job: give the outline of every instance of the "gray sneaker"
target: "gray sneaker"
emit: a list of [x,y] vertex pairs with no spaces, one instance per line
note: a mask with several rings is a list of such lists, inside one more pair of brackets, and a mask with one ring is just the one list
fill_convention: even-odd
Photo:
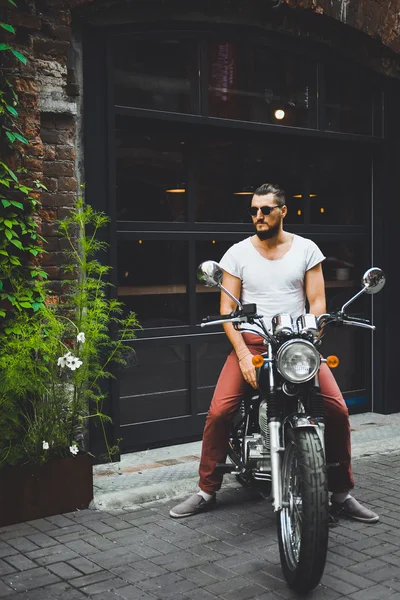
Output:
[[170,516],[174,518],[180,518],[194,515],[198,513],[213,509],[216,505],[216,495],[214,494],[210,500],[206,501],[202,496],[197,493],[195,493],[186,500],[177,505],[170,510]]
[[351,497],[347,499],[347,500],[340,504],[332,501],[331,508],[331,512],[332,516],[336,518],[342,516],[359,521],[367,523],[374,523],[380,520],[377,514],[361,505],[355,498]]

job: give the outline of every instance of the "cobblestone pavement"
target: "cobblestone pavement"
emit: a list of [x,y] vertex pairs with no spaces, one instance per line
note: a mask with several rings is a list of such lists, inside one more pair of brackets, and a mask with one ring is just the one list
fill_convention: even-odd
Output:
[[[86,510],[1,528],[0,533],[0,598],[8,600],[81,600],[89,598],[99,600],[277,600],[298,598],[283,580],[279,563],[275,521],[271,505],[256,494],[240,487],[222,490],[219,495],[219,505],[214,511],[187,519],[173,520],[168,515],[169,508],[177,502],[172,500],[147,503],[132,511],[108,511]],[[328,558],[322,583],[305,598],[332,600],[342,598],[361,600],[400,599],[400,520],[398,514],[398,499],[400,492],[400,451],[358,458],[353,463],[356,479],[356,497],[381,515],[380,523],[370,525],[342,520],[330,533]]]

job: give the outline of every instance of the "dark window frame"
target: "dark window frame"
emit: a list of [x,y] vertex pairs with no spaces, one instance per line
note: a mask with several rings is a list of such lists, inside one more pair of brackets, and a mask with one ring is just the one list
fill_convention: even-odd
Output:
[[[188,113],[170,112],[119,105],[114,106],[117,112],[135,111],[130,113],[145,117],[149,113],[158,113],[160,118],[177,117],[203,117],[214,120],[226,121],[217,117],[209,117],[204,107],[207,106],[207,88],[205,84],[207,77],[202,78],[207,72],[205,43],[209,40],[221,40],[239,43],[244,39],[250,40],[252,44],[284,51],[291,51],[297,56],[309,59],[315,63],[316,107],[317,128],[292,127],[248,121],[232,120],[239,127],[246,127],[254,123],[259,131],[262,126],[273,131],[287,128],[289,134],[294,130],[300,130],[303,135],[307,132],[317,132],[328,134],[328,138],[335,135],[351,137],[382,140],[385,136],[385,131],[383,126],[381,136],[337,132],[325,129],[325,113],[324,109],[325,95],[325,81],[324,64],[339,67],[341,72],[351,75],[357,74],[357,79],[385,87],[385,81],[383,76],[370,70],[366,66],[350,61],[334,52],[324,44],[301,39],[294,39],[286,34],[263,31],[255,27],[242,27],[239,34],[238,28],[217,25],[206,27],[201,23],[197,27],[190,23],[181,23],[179,27],[175,25],[152,29],[151,31],[141,30],[140,26],[126,26],[124,30],[112,28],[107,30],[105,34],[110,53],[112,53],[112,41],[114,37],[130,36],[138,40],[159,40],[171,38],[196,40],[198,44],[198,76],[197,102],[198,112]],[[382,100],[382,123],[384,122],[385,96]],[[374,106],[371,106],[371,119],[374,120]]]

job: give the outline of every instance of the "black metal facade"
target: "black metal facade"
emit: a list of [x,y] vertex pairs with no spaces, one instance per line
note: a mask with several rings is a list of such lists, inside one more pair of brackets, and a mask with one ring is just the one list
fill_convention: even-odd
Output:
[[[210,306],[196,287],[196,267],[199,261],[211,258],[218,260],[218,251],[252,233],[249,222],[209,221],[198,219],[199,179],[195,167],[202,160],[205,141],[216,140],[229,148],[276,147],[285,161],[285,148],[290,149],[291,156],[307,164],[307,156],[327,156],[348,156],[369,182],[354,204],[354,213],[365,215],[348,222],[334,216],[333,223],[313,222],[312,177],[302,179],[300,222],[288,222],[286,230],[308,237],[330,250],[347,243],[357,256],[355,283],[343,285],[348,299],[352,287],[358,286],[363,270],[373,265],[382,267],[388,276],[387,286],[380,295],[361,304],[358,309],[372,316],[378,330],[372,337],[365,333],[353,343],[355,356],[348,356],[349,370],[360,370],[364,384],[342,389],[351,411],[391,412],[397,409],[394,387],[395,371],[392,337],[396,305],[393,289],[396,272],[395,232],[397,207],[396,174],[399,155],[397,137],[399,126],[397,111],[398,84],[335,55],[322,45],[308,44],[287,36],[264,35],[257,29],[186,24],[86,27],[84,37],[85,109],[84,113],[86,201],[111,216],[111,225],[108,232],[109,256],[116,293],[127,290],[130,308],[151,306],[165,298],[166,312],[175,310],[182,320],[164,318],[161,325],[148,319],[132,344],[139,360],[129,367],[132,374],[119,373],[110,391],[108,411],[113,418],[114,438],[122,438],[122,451],[199,439],[218,370],[229,347],[222,332],[216,329],[206,333],[197,327],[202,309]],[[248,40],[268,51],[292,53],[312,60],[316,70],[311,104],[315,120],[312,126],[289,126],[209,115],[210,94],[205,85],[208,44],[222,39],[238,44]],[[117,103],[115,79],[115,55],[121,35],[128,36],[132,43],[178,40],[193,43],[195,60],[189,75],[191,108],[186,113]],[[155,141],[176,139],[190,149],[185,165],[186,202],[184,219],[134,219],[135,204],[149,201],[144,187],[140,194],[133,189],[129,203],[129,172],[125,183],[124,167],[119,167],[120,147],[128,148],[130,157],[139,151],[129,139],[146,135]],[[369,134],[327,130],[326,74],[332,64],[337,72],[373,85],[373,102],[383,102],[381,111],[371,104],[371,130]],[[162,260],[163,249],[167,250],[184,280],[184,293],[156,291],[182,288],[182,282],[168,281],[157,273],[157,261],[152,259],[138,277],[144,278],[139,293],[136,280],[125,287],[120,280],[136,261],[146,262],[146,245]],[[343,211],[344,186],[349,182],[338,167],[337,179],[330,173],[332,190],[331,210]],[[342,284],[330,276],[332,289],[328,291],[328,301],[342,298],[333,288]],[[153,286],[149,272],[164,282],[153,291],[145,292]],[[118,205],[129,212],[129,218],[120,218]],[[122,179],[125,192],[125,198],[117,198]],[[215,244],[215,255],[204,255],[205,250]],[[340,355],[339,335],[332,348]],[[178,293],[180,305],[173,308]],[[147,211],[141,204],[136,210]],[[95,432],[91,442],[96,446]]]

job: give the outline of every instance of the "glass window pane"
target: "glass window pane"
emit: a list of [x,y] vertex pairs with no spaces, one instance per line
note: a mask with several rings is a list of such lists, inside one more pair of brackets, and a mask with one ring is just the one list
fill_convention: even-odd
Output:
[[326,130],[368,135],[372,135],[373,93],[373,85],[369,82],[356,77],[354,73],[347,73],[335,66],[331,65],[325,65]]
[[208,88],[208,111],[210,116],[231,119],[251,121],[298,127],[316,127],[315,95],[315,84],[316,74],[315,63],[298,56],[268,47],[224,41],[211,41],[208,46],[208,67],[209,71]]
[[193,100],[196,96],[198,74],[195,43],[189,41],[172,39],[162,40],[151,39],[147,40],[140,40],[128,35],[122,35],[114,38],[113,44],[114,94],[115,103],[119,105],[166,111],[186,113],[196,112]]
[[197,191],[196,198],[196,220],[202,222],[252,223],[248,210],[254,190],[260,185],[267,182],[280,184],[285,191],[288,202],[289,211],[285,223],[300,224],[304,222],[303,190],[306,173],[303,158],[305,146],[294,140],[290,143],[279,141],[269,134],[261,139],[257,137],[252,140],[208,138],[199,142],[197,155],[193,167]]
[[329,331],[324,339],[321,350],[324,356],[334,355],[339,358],[339,366],[332,372],[343,394],[357,390],[364,390],[367,385],[366,373],[365,369],[368,358],[366,353],[366,349],[369,345],[371,338],[371,332],[355,328],[347,327],[343,327],[338,330],[333,328]]
[[189,321],[189,314],[187,288],[188,268],[186,257],[188,257],[188,244],[184,242],[168,241],[163,240],[157,241],[141,240],[129,241],[121,240],[118,244],[118,298],[123,301],[127,310],[135,312],[143,329],[152,328],[173,327],[187,325]]
[[[370,266],[367,262],[367,240],[357,242],[346,240],[334,242],[317,242],[327,259],[322,263],[325,280],[327,307],[328,311],[338,309],[361,289],[361,279],[365,270]],[[349,327],[343,327],[338,330],[331,328],[324,337],[321,350],[324,355],[334,354],[338,356],[340,361],[339,367],[333,372],[342,392],[346,392],[359,389],[364,389],[366,385],[366,349],[370,341],[370,332]],[[371,305],[371,300],[370,296],[363,295],[347,308],[347,314],[368,318]]]
[[240,167],[238,156],[239,144],[229,140],[217,139],[199,140],[196,159],[193,165],[194,177],[197,191],[196,198],[196,215],[195,220],[199,222],[220,222],[243,223],[249,222],[247,207],[250,196],[242,195],[235,195],[235,173]]
[[314,224],[324,224],[328,225],[339,224],[346,226],[366,224],[371,204],[371,170],[372,166],[371,155],[359,148],[346,149],[342,147],[334,149],[326,149],[322,145],[320,151],[314,153],[308,164],[308,190],[310,206],[310,222]]
[[168,341],[162,342],[157,341],[157,343],[138,342],[134,344],[135,354],[130,366],[120,370],[119,378],[120,382],[120,413],[122,425],[175,417],[185,415],[190,412],[188,391],[189,383],[189,349],[186,344],[177,342],[172,343]]
[[161,221],[172,222],[187,221],[187,184],[184,151],[185,146],[182,140],[172,134],[154,133],[151,124],[146,134],[135,131],[136,121],[131,119],[121,119],[117,120],[115,133],[116,137],[116,189],[117,219],[121,221]]
[[[367,238],[360,241],[344,240],[330,241],[330,242],[315,240],[326,258],[322,263],[325,281],[328,310],[334,310],[339,308],[353,295],[361,289],[361,279],[364,272],[369,266],[366,261],[368,254]],[[352,304],[350,313],[358,313],[366,310],[365,297],[361,296],[357,301]]]
[[[217,288],[212,288],[204,286],[201,282],[196,283],[196,321],[199,325],[202,319],[207,316],[220,314],[220,297],[221,291]],[[196,259],[196,266],[207,260],[214,260],[218,263],[226,251],[233,245],[234,241],[221,241],[211,240],[196,243],[195,253]],[[214,326],[218,329],[222,326]]]

